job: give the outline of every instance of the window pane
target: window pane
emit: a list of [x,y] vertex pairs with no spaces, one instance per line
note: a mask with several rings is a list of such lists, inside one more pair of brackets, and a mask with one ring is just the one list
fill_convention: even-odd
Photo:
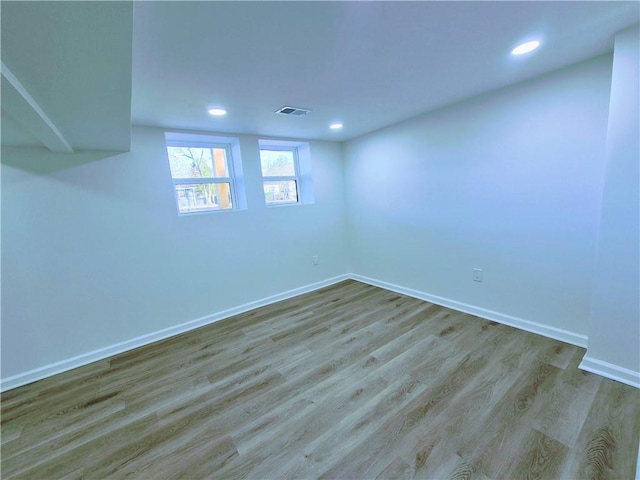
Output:
[[262,172],[262,176],[296,176],[294,157],[294,151],[265,150],[260,149],[260,157]]
[[290,203],[298,203],[297,182],[293,180],[289,181],[267,181],[263,182],[264,193],[267,204]]
[[222,148],[177,147],[168,145],[167,149],[172,178],[212,178],[229,177],[228,162],[226,156],[226,150]]
[[233,208],[232,201],[230,183],[201,183],[199,184],[185,184],[175,185],[176,197],[180,213],[199,212],[203,211],[229,209]]

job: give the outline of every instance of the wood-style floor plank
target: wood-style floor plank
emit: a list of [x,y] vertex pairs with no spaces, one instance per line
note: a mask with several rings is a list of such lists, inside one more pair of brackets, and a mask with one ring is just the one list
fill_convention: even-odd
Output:
[[120,479],[219,478],[284,479],[288,478],[397,479],[633,479],[640,436],[640,390],[577,369],[583,349],[361,283],[348,281],[239,315],[232,318],[1,394],[1,474],[3,479]]

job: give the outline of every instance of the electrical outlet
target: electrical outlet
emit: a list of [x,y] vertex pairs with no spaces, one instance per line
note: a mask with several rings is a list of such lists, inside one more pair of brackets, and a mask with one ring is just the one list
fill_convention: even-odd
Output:
[[320,265],[319,264],[319,257],[317,256],[313,256],[312,258],[312,262],[314,266]]
[[473,281],[479,282],[483,282],[483,271],[482,269],[474,268],[473,271]]

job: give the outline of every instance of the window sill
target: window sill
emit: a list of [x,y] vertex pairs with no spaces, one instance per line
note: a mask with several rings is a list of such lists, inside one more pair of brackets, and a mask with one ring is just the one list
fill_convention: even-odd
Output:
[[288,202],[290,203],[265,204],[267,208],[269,208],[290,207],[304,205],[304,203],[300,202]]
[[181,213],[183,212],[178,212],[178,216],[181,217],[198,216],[202,215],[235,212],[244,211],[248,208],[233,208],[231,209],[207,210],[203,211],[187,212]]

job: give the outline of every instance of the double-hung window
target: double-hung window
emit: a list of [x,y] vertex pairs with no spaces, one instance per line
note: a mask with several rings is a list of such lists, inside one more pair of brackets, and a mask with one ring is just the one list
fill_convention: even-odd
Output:
[[184,214],[220,210],[227,210],[235,208],[235,191],[233,165],[230,145],[224,144],[206,144],[191,142],[167,141],[167,150],[177,206],[179,214]]
[[297,148],[269,146],[260,148],[260,158],[263,181],[263,188],[266,204],[270,206],[286,204],[295,204],[300,202],[300,179]]

